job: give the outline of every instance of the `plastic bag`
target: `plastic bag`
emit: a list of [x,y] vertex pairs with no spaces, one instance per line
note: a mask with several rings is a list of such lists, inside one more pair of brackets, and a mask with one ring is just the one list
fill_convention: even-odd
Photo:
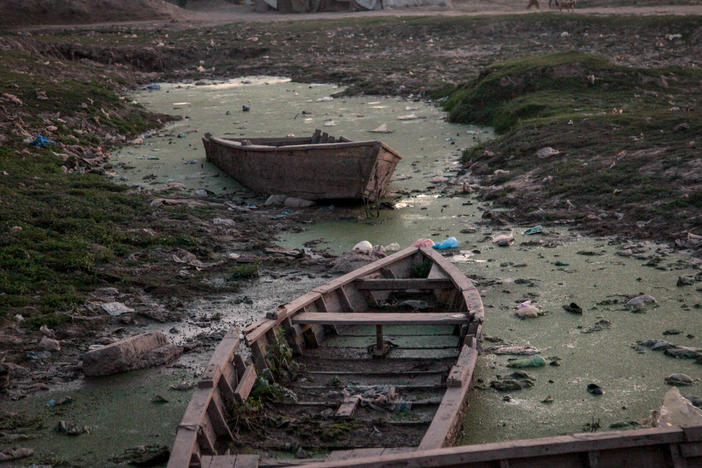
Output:
[[459,243],[455,237],[450,237],[440,242],[433,245],[433,248],[439,250],[458,247]]

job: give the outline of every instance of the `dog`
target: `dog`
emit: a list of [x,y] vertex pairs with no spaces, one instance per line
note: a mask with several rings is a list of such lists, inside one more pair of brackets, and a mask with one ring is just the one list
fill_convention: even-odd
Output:
[[557,7],[558,5],[559,11],[563,11],[564,8],[568,11],[573,11],[576,5],[576,0],[555,0]]

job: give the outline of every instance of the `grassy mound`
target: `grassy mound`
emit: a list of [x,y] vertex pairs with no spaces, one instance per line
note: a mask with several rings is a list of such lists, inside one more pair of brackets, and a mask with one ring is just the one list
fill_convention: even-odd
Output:
[[[514,208],[518,218],[539,219],[579,219],[603,233],[628,231],[637,236],[669,239],[675,234],[699,226],[702,209],[702,174],[698,155],[702,142],[702,111],[698,104],[702,94],[702,71],[682,68],[646,69],[617,66],[600,57],[576,52],[565,52],[511,60],[490,66],[474,80],[456,88],[445,104],[451,120],[492,125],[503,135],[483,146],[467,150],[462,157],[475,174],[486,177],[487,197]],[[558,153],[539,157],[539,149],[553,147]],[[492,174],[497,168],[502,170],[499,176]]]

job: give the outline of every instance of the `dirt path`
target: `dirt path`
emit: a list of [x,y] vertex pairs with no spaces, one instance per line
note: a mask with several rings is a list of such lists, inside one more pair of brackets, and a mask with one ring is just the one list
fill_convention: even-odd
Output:
[[[549,12],[558,13],[558,10],[548,8],[547,2],[544,0],[542,10],[524,9],[524,2],[497,2],[488,4],[473,1],[465,2],[455,2],[452,9],[427,7],[416,7],[409,9],[396,9],[356,12],[333,12],[294,14],[285,14],[276,12],[256,13],[250,6],[229,4],[198,10],[188,10],[179,18],[170,20],[119,21],[84,24],[66,24],[19,26],[8,29],[26,31],[70,29],[91,29],[116,26],[124,26],[149,29],[166,27],[175,29],[186,28],[193,26],[212,26],[238,22],[256,22],[322,20],[376,17],[408,17],[431,16],[449,17],[466,16],[474,17],[489,16],[539,14]],[[660,5],[658,6],[623,6],[579,8],[572,12],[578,15],[591,15],[606,16],[621,15],[644,16],[702,16],[702,5]]]

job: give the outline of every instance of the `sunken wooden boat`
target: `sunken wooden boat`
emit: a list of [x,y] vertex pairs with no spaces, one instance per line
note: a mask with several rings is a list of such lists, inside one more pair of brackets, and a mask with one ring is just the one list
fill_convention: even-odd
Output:
[[207,160],[248,188],[258,193],[271,194],[282,194],[307,200],[377,200],[383,196],[395,168],[401,156],[387,144],[377,141],[351,141],[343,137],[335,138],[317,130],[311,137],[255,138],[221,139],[207,133],[203,139]]
[[[224,466],[235,467],[282,466],[317,461],[357,457],[368,453],[389,454],[437,449],[451,444],[460,428],[466,400],[478,354],[484,311],[480,295],[471,281],[439,253],[429,248],[410,247],[331,281],[270,312],[243,332],[251,353],[249,364],[239,350],[239,330],[232,330],[217,347],[179,424],[168,468]],[[267,386],[284,385],[286,395],[273,402],[263,399]]]

